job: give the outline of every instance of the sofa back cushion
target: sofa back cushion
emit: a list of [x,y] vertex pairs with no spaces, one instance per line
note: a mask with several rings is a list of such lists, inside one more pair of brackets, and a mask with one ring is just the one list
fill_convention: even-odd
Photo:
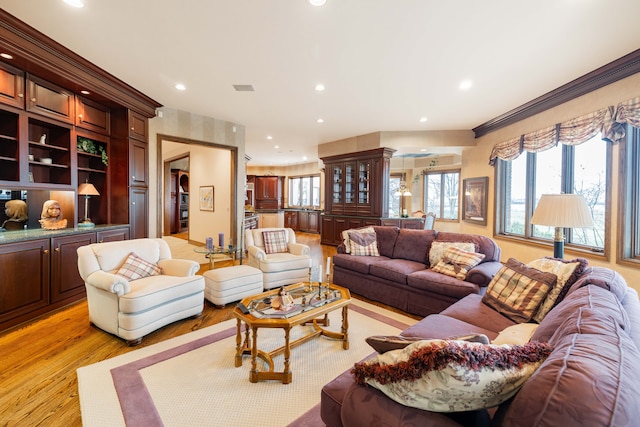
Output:
[[555,349],[547,359],[527,381],[508,406],[502,407],[495,416],[501,426],[529,426],[533,425],[576,426],[598,425],[623,426],[635,425],[640,417],[640,384],[637,380],[640,375],[640,351],[616,320],[591,308],[583,307],[574,312],[574,319],[567,319],[569,324],[563,324],[550,343]]
[[171,258],[171,253],[167,243],[162,238],[144,238],[130,240],[99,243],[90,245],[99,265],[100,270],[112,273],[118,270],[124,264],[128,257],[132,252],[145,261],[152,264],[157,264],[159,260],[164,259]]
[[398,227],[388,226],[373,226],[377,236],[379,255],[387,257],[392,258],[394,249],[398,235],[400,230]]
[[427,265],[429,264],[428,255],[429,248],[436,237],[436,232],[433,230],[424,230],[400,229],[398,235],[393,252],[392,258],[398,258],[422,263]]
[[447,242],[471,242],[476,244],[476,251],[485,255],[483,262],[494,261],[500,261],[500,256],[501,252],[499,247],[494,240],[485,236],[461,233],[443,232],[438,232],[437,234],[436,241]]

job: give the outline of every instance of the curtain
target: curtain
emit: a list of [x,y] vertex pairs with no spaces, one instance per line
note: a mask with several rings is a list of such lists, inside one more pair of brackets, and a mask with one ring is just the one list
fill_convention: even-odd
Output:
[[490,166],[495,166],[496,159],[509,160],[515,159],[524,151],[535,153],[555,147],[558,142],[567,145],[579,145],[591,139],[600,132],[603,140],[608,142],[617,143],[625,138],[625,124],[640,127],[640,97],[636,97],[620,103],[615,108],[611,106],[579,117],[496,144],[492,150],[489,161]]

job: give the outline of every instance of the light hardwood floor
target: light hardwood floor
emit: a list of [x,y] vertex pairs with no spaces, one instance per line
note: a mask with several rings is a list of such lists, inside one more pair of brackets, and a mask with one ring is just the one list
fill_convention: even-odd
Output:
[[[230,319],[233,304],[221,309],[215,308],[206,301],[203,316],[195,319],[188,319],[171,324],[145,337],[139,346],[129,347],[122,340],[89,325],[87,303],[83,300],[33,322],[0,334],[0,426],[81,426],[81,421],[76,372],[77,368],[91,364]],[[326,262],[326,258],[335,254],[335,247],[320,245],[319,235],[303,233],[297,233],[297,240],[310,246],[314,262]]]

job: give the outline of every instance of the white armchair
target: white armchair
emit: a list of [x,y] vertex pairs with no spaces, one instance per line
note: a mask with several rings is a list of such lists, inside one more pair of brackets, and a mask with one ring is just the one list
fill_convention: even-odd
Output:
[[[196,274],[200,267],[198,263],[190,260],[172,259],[169,247],[163,239],[136,239],[92,244],[78,248],[78,270],[86,285],[90,322],[101,329],[126,340],[129,345],[135,345],[141,342],[143,336],[168,324],[189,317],[196,317],[202,313],[204,301],[204,278]],[[125,263],[131,253],[152,265],[161,268],[160,274],[131,280],[116,273]]]
[[[263,272],[263,284],[265,290],[308,280],[310,261],[310,248],[306,245],[297,243],[294,231],[290,228],[259,228],[245,231],[245,246],[248,253],[248,265],[257,268]],[[267,253],[264,237],[264,232],[280,232],[284,232],[284,247],[282,252],[272,253]]]

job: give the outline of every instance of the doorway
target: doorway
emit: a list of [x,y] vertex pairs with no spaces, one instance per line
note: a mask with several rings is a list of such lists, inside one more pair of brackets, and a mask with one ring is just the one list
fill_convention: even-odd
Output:
[[162,175],[167,176],[167,168],[170,179],[165,182],[164,213],[165,235],[172,235],[188,240],[189,218],[189,200],[190,196],[189,175],[189,169],[190,155],[186,153],[164,160],[164,167],[165,173]]

